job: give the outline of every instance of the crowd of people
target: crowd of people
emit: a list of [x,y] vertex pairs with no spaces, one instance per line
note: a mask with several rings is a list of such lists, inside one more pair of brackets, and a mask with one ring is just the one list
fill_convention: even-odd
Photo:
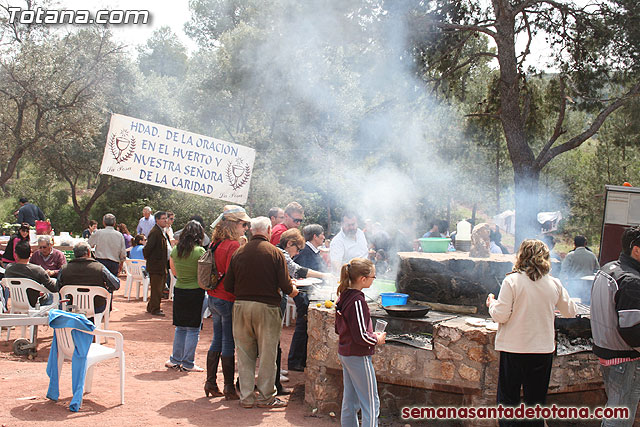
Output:
[[[289,297],[295,302],[297,318],[287,360],[289,370],[302,371],[306,368],[308,294],[296,286],[296,280],[311,277],[333,282],[338,278],[335,330],[339,337],[338,353],[343,369],[342,425],[357,425],[358,409],[365,425],[376,425],[380,407],[372,358],[376,346],[384,344],[386,334],[374,332],[363,290],[371,286],[379,271],[380,257],[392,240],[379,224],[369,222],[360,230],[356,214],[347,210],[342,214],[340,231],[329,241],[321,224],[309,224],[300,229],[305,218],[303,206],[294,201],[282,209],[274,206],[267,215],[251,219],[243,207],[227,204],[212,225],[209,238],[201,217],[194,215],[181,230],[173,232],[174,213],[144,208],[134,236],[110,213],[103,215],[101,230],[92,222],[86,232],[87,239],[73,246],[74,259],[68,262],[47,235],[38,237],[38,248],[33,254],[29,242],[29,223],[24,223],[9,241],[3,257],[7,278],[31,278],[54,293],[66,284],[104,287],[112,293],[120,287],[118,276],[126,257],[145,260],[151,293],[146,309],[152,316],[165,316],[161,306],[169,272],[176,278],[172,310],[175,329],[172,352],[165,363],[166,368],[194,372],[206,372],[204,395],[238,401],[242,407],[279,408],[288,404],[278,397],[292,392],[282,386],[287,371],[282,368],[280,343],[283,314]],[[563,259],[560,279],[550,275],[553,253],[549,243],[534,239],[523,241],[517,251],[515,266],[502,283],[498,297],[490,294],[486,302],[491,317],[499,324],[494,347],[500,353],[497,402],[509,407],[520,404],[522,388],[526,405],[545,404],[555,347],[554,324],[556,310],[564,317],[576,316],[571,283],[595,273],[590,304],[595,353],[599,358],[608,398],[607,406],[628,406],[633,421],[638,400],[636,374],[640,356],[640,321],[635,314],[640,308],[640,227],[629,228],[623,233],[620,259],[601,268],[583,235],[574,237],[574,249]],[[204,367],[197,365],[195,357],[205,311],[212,316],[213,332]],[[210,287],[203,289],[198,262],[209,252],[216,264]],[[437,221],[424,236],[442,236],[448,225]],[[52,303],[35,292],[27,293],[31,305]],[[96,313],[110,309],[104,300],[96,302]],[[218,366],[222,365],[223,383],[220,389],[217,378]],[[254,371],[260,358],[257,377]]]
[[[227,205],[211,226],[212,233],[207,236],[203,219],[195,214],[181,230],[174,232],[172,226],[175,216],[172,212],[155,211],[145,206],[133,237],[111,212],[103,216],[101,229],[93,219],[83,234],[84,240],[73,247],[74,258],[68,262],[64,254],[54,247],[48,235],[38,238],[38,249],[31,255],[28,223],[23,224],[11,238],[5,252],[6,277],[30,278],[55,293],[65,284],[103,287],[113,293],[121,285],[118,278],[126,258],[145,260],[145,273],[149,279],[151,292],[146,309],[151,316],[163,316],[162,303],[163,292],[169,283],[169,271],[175,278],[172,322],[175,327],[172,352],[165,364],[167,368],[193,372],[206,372],[204,395],[240,401],[242,407],[283,407],[287,403],[277,398],[292,391],[282,386],[288,370],[282,369],[280,339],[282,319],[289,296],[296,304],[297,321],[287,360],[289,370],[303,371],[306,367],[308,294],[295,288],[295,280],[309,277],[336,281],[335,275],[344,273],[344,266],[354,261],[353,274],[340,278],[345,284],[342,291],[352,288],[354,293],[365,287],[355,260],[365,261],[369,273],[366,278],[369,287],[375,276],[375,256],[389,244],[382,231],[369,227],[369,239],[376,242],[370,247],[355,214],[347,211],[342,215],[341,228],[329,244],[324,228],[318,224],[308,224],[300,230],[304,218],[304,208],[296,201],[283,208],[272,208],[265,217],[250,218],[241,206]],[[195,355],[205,311],[211,315],[214,331],[204,367],[197,365]],[[198,260],[210,250],[215,260],[217,278],[212,289],[202,289],[198,279]],[[345,320],[355,321],[350,301],[345,306]],[[29,296],[33,303],[50,304],[35,292]],[[96,301],[96,313],[109,309],[104,301]],[[359,349],[354,355],[351,348],[340,352],[344,356],[362,356]],[[223,386],[217,384],[217,370],[222,364]],[[253,379],[258,356],[260,360],[259,376]],[[352,407],[358,394],[353,392],[350,398]],[[356,336],[353,349],[369,343],[358,343]],[[368,324],[369,336],[376,336]],[[376,343],[385,341],[376,337]],[[367,328],[360,318],[360,325]],[[237,382],[235,369],[237,359]]]

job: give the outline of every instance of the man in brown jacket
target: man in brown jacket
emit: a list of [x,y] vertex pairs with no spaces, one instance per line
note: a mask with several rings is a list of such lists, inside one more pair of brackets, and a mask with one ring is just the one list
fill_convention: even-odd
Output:
[[[252,408],[256,402],[254,391],[254,384],[258,391],[257,407],[270,408],[285,407],[287,404],[276,397],[276,358],[278,345],[280,338],[282,319],[280,309],[281,291],[293,297],[299,293],[290,280],[284,256],[280,250],[269,243],[271,224],[269,218],[259,217],[251,221],[252,240],[236,251],[232,258],[224,280],[224,289],[236,295],[232,319],[234,340],[237,348],[238,367],[240,383],[240,405],[246,408]],[[256,360],[259,353],[260,364],[257,380],[255,376]]]
[[143,254],[146,261],[146,269],[149,274],[151,293],[147,306],[147,312],[157,316],[163,316],[165,315],[160,306],[162,294],[167,276],[168,244],[167,237],[163,230],[167,222],[167,214],[163,211],[158,211],[155,215],[155,224],[147,237],[147,242],[143,249]]

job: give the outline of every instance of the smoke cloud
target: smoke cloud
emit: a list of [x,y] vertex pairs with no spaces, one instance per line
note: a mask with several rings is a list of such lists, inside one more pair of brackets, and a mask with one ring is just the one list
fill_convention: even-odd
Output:
[[[249,74],[247,80],[250,92],[267,94],[260,98],[264,109],[273,113],[283,110],[283,102],[300,112],[298,119],[303,127],[301,134],[306,135],[307,140],[295,142],[297,147],[288,154],[298,165],[298,172],[288,170],[285,179],[304,184],[307,189],[314,190],[313,186],[330,193],[337,206],[356,210],[361,217],[390,222],[398,218],[414,218],[421,213],[414,211],[418,201],[426,195],[445,197],[446,193],[455,192],[456,172],[437,157],[438,147],[443,147],[460,137],[457,124],[460,120],[455,113],[433,101],[423,83],[416,79],[413,61],[408,51],[405,21],[408,2],[395,2],[392,10],[384,11],[374,5],[368,10],[361,9],[362,2],[331,0],[322,2],[301,2],[287,1],[267,4],[258,27],[269,29],[262,34],[265,38],[256,44],[251,37],[242,50],[242,60]],[[306,182],[305,177],[311,171],[323,171],[324,182]]]

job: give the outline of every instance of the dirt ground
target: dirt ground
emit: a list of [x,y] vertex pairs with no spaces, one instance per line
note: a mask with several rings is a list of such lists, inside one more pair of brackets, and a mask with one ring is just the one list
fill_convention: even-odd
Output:
[[[293,395],[282,397],[290,402],[288,407],[279,409],[241,408],[237,401],[226,401],[222,398],[206,398],[203,391],[205,373],[179,372],[163,367],[172,350],[173,328],[171,319],[172,303],[163,299],[162,306],[167,316],[163,318],[148,315],[145,310],[146,304],[141,299],[128,301],[123,295],[125,283],[115,294],[109,329],[120,331],[124,337],[126,369],[125,388],[125,405],[120,405],[117,359],[98,363],[95,368],[92,393],[85,393],[82,407],[78,413],[70,412],[68,408],[71,398],[71,364],[67,361],[63,368],[60,383],[60,400],[54,403],[45,397],[49,381],[46,368],[53,333],[49,327],[39,327],[38,352],[34,360],[12,354],[12,341],[20,336],[20,329],[12,330],[11,341],[6,341],[6,329],[2,330],[0,345],[0,426],[29,426],[52,425],[79,426],[183,425],[300,426],[312,424],[316,427],[340,425],[338,419],[314,416],[310,407],[304,403],[304,373],[290,372],[290,381],[284,385],[294,389]],[[212,319],[206,319],[197,349],[196,364],[204,367],[212,335]],[[284,355],[288,354],[293,327],[284,328],[281,341]],[[218,383],[222,388],[222,373],[219,367]],[[286,355],[283,364],[286,368]]]

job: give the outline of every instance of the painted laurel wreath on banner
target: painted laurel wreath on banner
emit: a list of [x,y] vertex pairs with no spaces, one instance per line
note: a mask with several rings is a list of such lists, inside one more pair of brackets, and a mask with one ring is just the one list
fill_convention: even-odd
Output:
[[229,182],[234,191],[244,186],[249,180],[251,173],[249,164],[244,162],[240,157],[233,164],[230,160],[226,171],[226,175]]
[[109,141],[109,147],[114,159],[115,159],[118,164],[126,161],[131,158],[135,150],[136,146],[136,141],[134,137],[129,135],[129,131],[123,129],[118,137],[114,132],[111,137]]

